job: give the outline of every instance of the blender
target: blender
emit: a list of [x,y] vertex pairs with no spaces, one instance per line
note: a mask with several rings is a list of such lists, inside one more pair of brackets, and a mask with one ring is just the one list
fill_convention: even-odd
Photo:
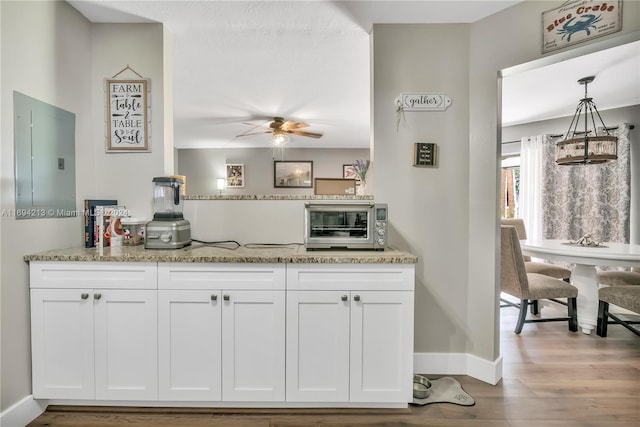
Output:
[[152,179],[154,186],[154,213],[153,220],[147,223],[145,235],[145,249],[177,249],[191,244],[191,231],[189,221],[185,220],[183,216],[183,200],[182,189],[184,184],[181,179],[173,177],[156,177]]

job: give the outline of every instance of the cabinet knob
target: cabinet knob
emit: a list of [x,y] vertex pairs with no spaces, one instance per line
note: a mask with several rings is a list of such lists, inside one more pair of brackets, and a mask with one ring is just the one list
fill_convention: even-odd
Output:
[[97,300],[98,300],[103,296],[99,293],[95,293],[94,295],[94,299]]
[[82,293],[81,296],[82,299],[84,300],[88,299],[89,295],[88,293]]
[[354,297],[354,301],[358,302],[359,300],[360,302],[360,297],[359,295],[355,295]]
[[216,294],[212,294],[211,296],[211,300],[213,301],[217,301],[217,296]]
[[226,295],[223,295],[223,299],[226,301],[229,301],[230,300],[230,296],[228,294],[224,294]]
[[347,301],[348,299],[347,295],[342,295],[341,298],[342,301]]

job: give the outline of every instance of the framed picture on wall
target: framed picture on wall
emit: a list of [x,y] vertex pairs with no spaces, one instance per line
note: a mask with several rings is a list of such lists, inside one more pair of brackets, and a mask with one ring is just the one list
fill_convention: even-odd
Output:
[[244,187],[245,183],[245,175],[244,164],[226,164],[226,188],[237,188]]
[[150,151],[149,144],[149,138],[150,110],[148,100],[148,79],[130,80],[110,80],[106,81],[106,95],[107,137],[106,152],[124,152],[141,151],[146,152]]
[[313,188],[313,161],[274,161],[274,188]]
[[346,179],[355,179],[356,181],[356,185],[360,185],[360,179],[359,179],[354,167],[352,164],[343,164],[343,178]]

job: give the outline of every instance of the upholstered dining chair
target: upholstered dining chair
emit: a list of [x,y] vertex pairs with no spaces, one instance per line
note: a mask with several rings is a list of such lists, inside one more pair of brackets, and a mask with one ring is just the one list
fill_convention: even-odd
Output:
[[597,273],[598,283],[602,285],[611,286],[619,286],[636,285],[640,285],[640,268],[632,268],[632,271],[601,271]]
[[[537,273],[527,273],[520,246],[519,237],[515,227],[504,224],[501,228],[501,274],[500,279],[501,291],[520,300],[519,304],[514,303],[508,304],[519,308],[519,317],[515,329],[515,334],[520,334],[525,323],[557,321],[568,321],[569,330],[573,332],[578,331],[577,318],[577,301],[578,289],[563,280]],[[527,319],[527,309],[530,301],[549,300],[567,306],[568,312],[568,317]],[[561,301],[557,298],[567,298],[567,303]]]
[[630,311],[640,314],[640,286],[630,285],[625,286],[612,286],[600,288],[598,292],[599,302],[596,332],[598,336],[606,337],[608,330],[608,324],[620,324],[635,334],[640,336],[640,329],[630,326],[640,324],[639,321],[626,320],[618,315],[609,312],[609,305],[612,304]]
[[[531,256],[523,255],[525,262],[525,268],[528,273],[536,273],[564,280],[566,282],[570,282],[571,270],[561,266],[543,262],[531,261]],[[527,239],[526,227],[522,218],[501,218],[501,225],[510,225],[515,227],[518,234],[518,237],[521,241]],[[530,302],[531,308],[531,314],[535,315],[539,314],[539,307],[537,299]],[[503,299],[502,302],[507,305],[510,305],[509,302]]]
[[[525,268],[528,273],[537,273],[569,281],[571,274],[571,270],[567,268],[549,263],[531,261],[531,257],[527,256],[524,256],[525,262]],[[527,239],[527,234],[523,219],[519,218],[501,218],[501,225],[510,225],[515,227],[520,240],[524,240]]]

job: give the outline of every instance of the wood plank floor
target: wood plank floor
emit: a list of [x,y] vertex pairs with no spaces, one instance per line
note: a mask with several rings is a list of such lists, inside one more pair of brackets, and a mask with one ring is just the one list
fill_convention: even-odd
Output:
[[[505,307],[501,311],[501,346],[503,357],[503,378],[495,387],[466,376],[456,376],[465,391],[475,398],[476,404],[471,407],[442,403],[397,410],[366,410],[302,409],[298,410],[270,409],[175,409],[49,407],[46,412],[31,423],[28,427],[109,427],[114,426],[147,427],[198,427],[202,426],[247,427],[400,427],[404,426],[491,427],[621,427],[640,426],[640,338],[618,325],[610,325],[607,338],[569,332],[565,323],[548,323],[526,324],[520,336],[513,334],[517,310]],[[555,308],[546,307],[541,311],[544,316],[554,316]],[[423,373],[430,378],[439,377]]]

